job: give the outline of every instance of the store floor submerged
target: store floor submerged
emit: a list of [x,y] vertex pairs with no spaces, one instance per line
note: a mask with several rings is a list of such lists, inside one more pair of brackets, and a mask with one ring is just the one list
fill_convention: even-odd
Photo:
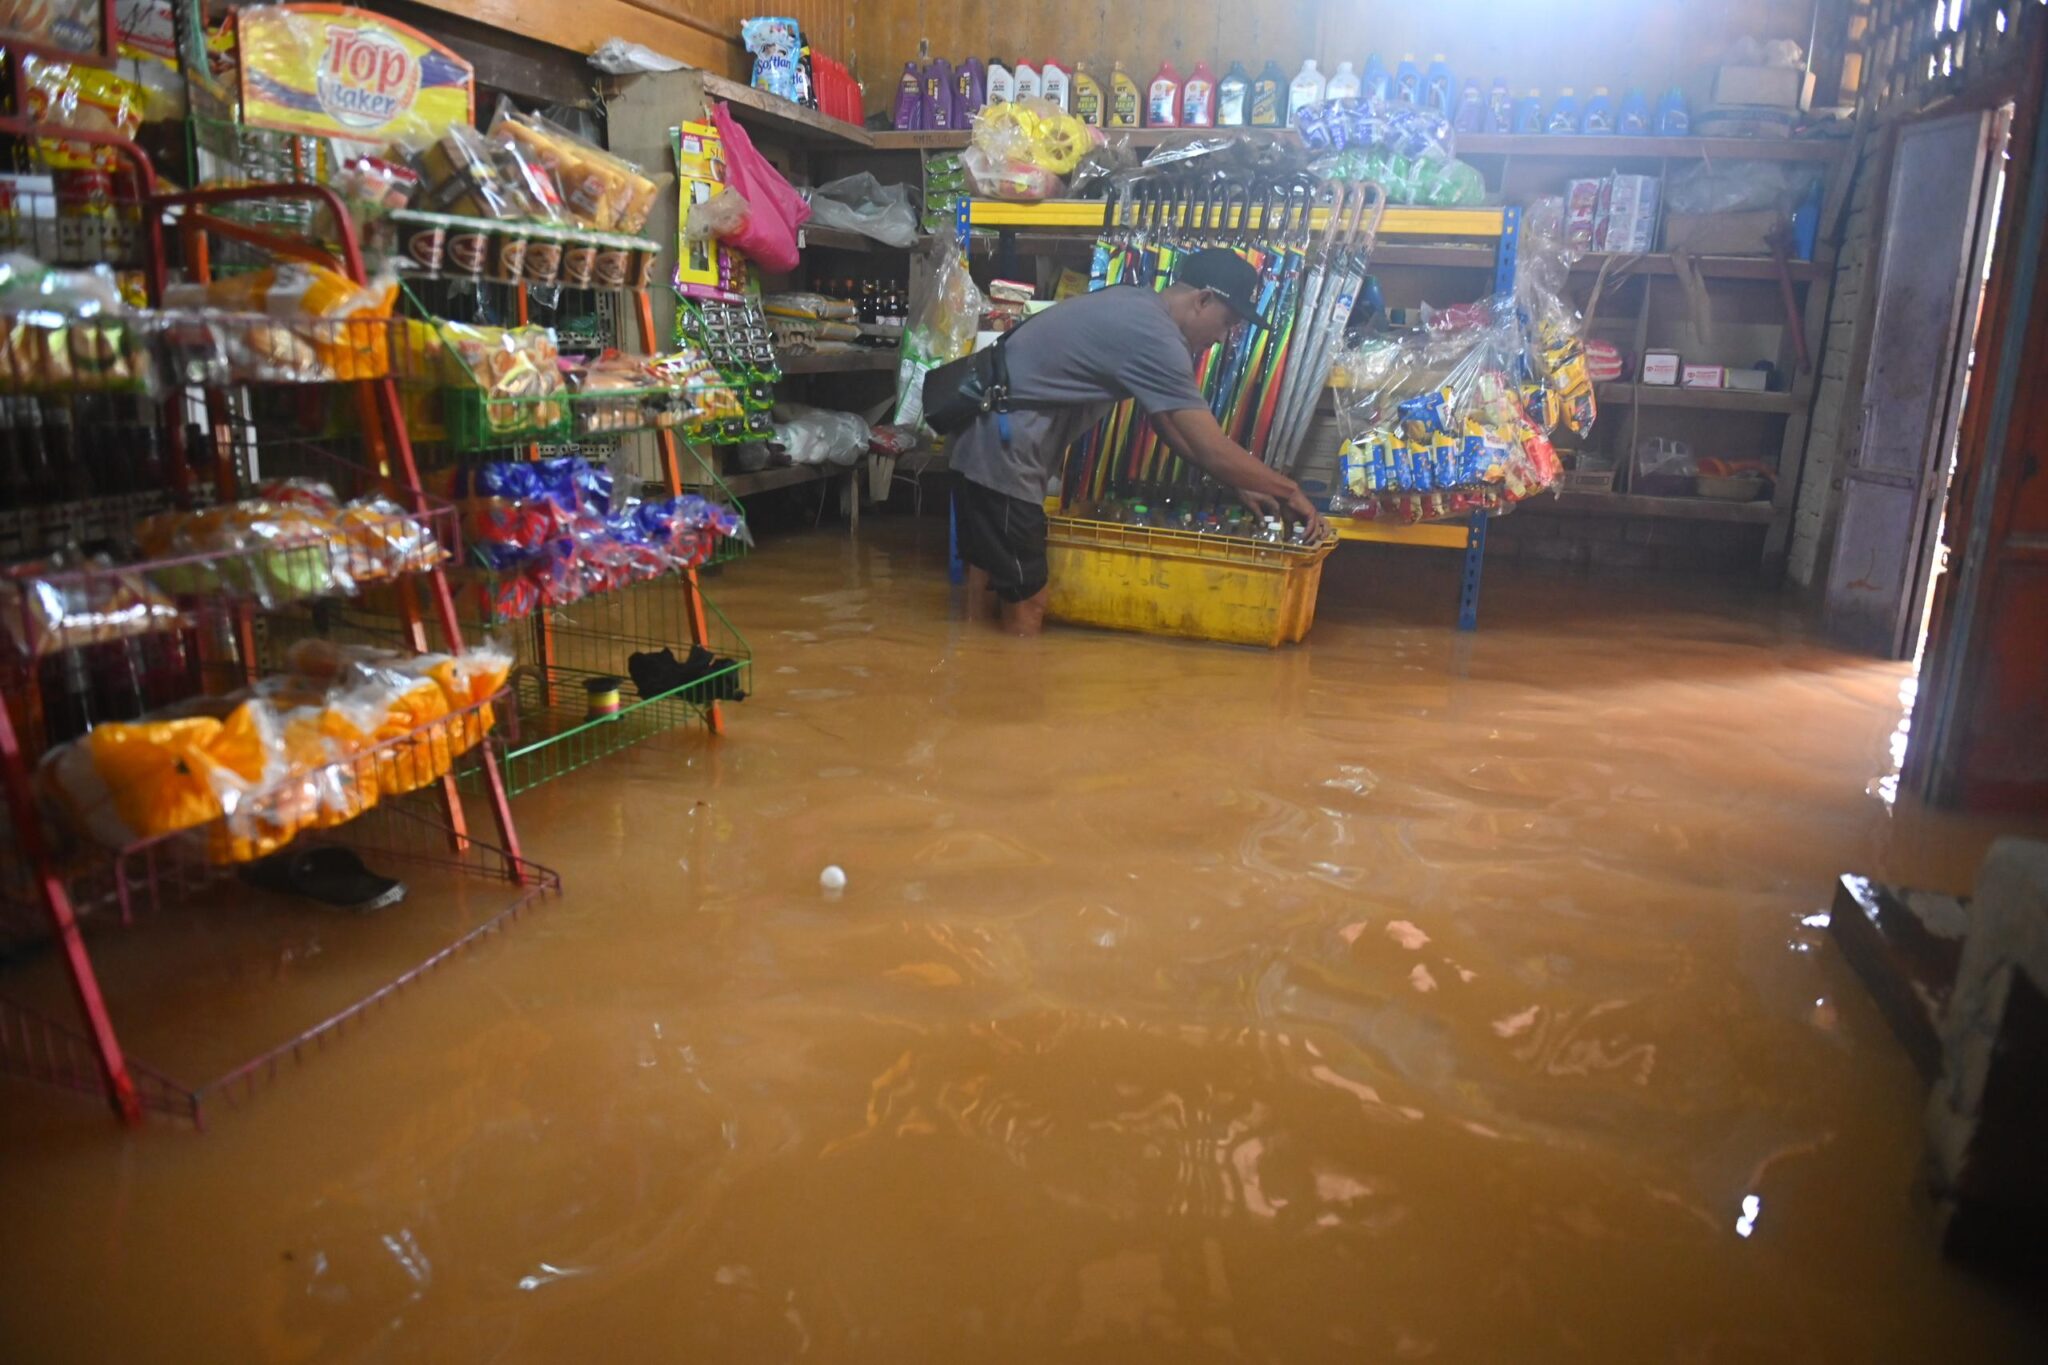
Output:
[[[561,871],[568,891],[201,1134],[165,1125],[125,1134],[91,1103],[0,1082],[0,1358],[25,1361],[827,1361],[1888,1360],[2040,1358],[2040,1324],[1940,1261],[1909,1191],[1919,1147],[1920,1084],[1815,918],[1845,869],[1962,889],[1993,828],[1888,802],[1910,673],[1806,642],[1777,598],[1496,570],[1473,638],[1452,632],[1450,564],[1349,546],[1332,560],[1310,644],[1277,653],[1066,630],[1021,643],[966,627],[949,608],[938,519],[774,537],[712,586],[757,647],[756,696],[732,710],[727,738],[667,734],[519,798],[529,855]],[[199,984],[267,1009],[335,942],[378,925],[340,920],[218,964]],[[113,1002],[116,1020],[196,989],[189,975]],[[818,888],[828,863],[850,878],[837,899]]]

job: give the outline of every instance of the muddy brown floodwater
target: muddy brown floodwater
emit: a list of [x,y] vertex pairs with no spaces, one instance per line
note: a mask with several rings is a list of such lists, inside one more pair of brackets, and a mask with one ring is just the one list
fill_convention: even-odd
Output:
[[[1311,645],[1279,654],[1065,630],[1022,644],[950,620],[935,521],[782,537],[711,585],[758,651],[757,696],[735,710],[726,741],[669,735],[519,799],[530,854],[564,873],[568,893],[200,1134],[163,1124],[125,1135],[94,1104],[11,1083],[0,1086],[0,1356],[10,1361],[766,1362],[771,1361],[1895,1361],[2041,1358],[2037,1324],[1939,1260],[1910,1197],[1922,1089],[1816,920],[1836,873],[1852,869],[1965,887],[1992,827],[1887,804],[1906,671],[1804,643],[1777,601],[1492,569],[1480,634],[1453,633],[1449,565],[1348,546],[1334,560]],[[134,973],[115,1015],[213,1001],[281,1011],[306,964],[379,926],[314,920],[272,953],[190,978]],[[838,900],[817,885],[833,862],[851,878]]]

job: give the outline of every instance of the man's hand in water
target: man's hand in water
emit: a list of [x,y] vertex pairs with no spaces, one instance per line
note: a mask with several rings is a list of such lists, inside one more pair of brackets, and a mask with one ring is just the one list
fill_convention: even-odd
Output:
[[1329,530],[1323,518],[1305,494],[1297,486],[1286,498],[1277,498],[1259,493],[1240,491],[1240,497],[1246,506],[1262,517],[1279,517],[1288,525],[1306,525],[1308,539],[1313,542],[1319,542],[1327,537]]

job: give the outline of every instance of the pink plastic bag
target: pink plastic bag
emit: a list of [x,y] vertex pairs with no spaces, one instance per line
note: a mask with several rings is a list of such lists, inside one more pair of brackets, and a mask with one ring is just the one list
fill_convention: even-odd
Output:
[[713,107],[713,119],[722,139],[727,184],[745,200],[750,210],[743,224],[722,240],[770,271],[784,274],[795,270],[799,262],[797,232],[810,215],[810,206],[778,171],[759,153],[722,100]]

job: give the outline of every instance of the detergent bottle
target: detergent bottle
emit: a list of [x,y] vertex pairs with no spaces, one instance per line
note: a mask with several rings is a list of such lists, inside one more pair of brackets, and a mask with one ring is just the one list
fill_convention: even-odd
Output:
[[1302,110],[1322,103],[1325,95],[1326,83],[1314,59],[1305,59],[1301,69],[1294,78],[1289,87],[1287,116],[1289,123]]
[[899,130],[919,130],[922,126],[922,105],[923,75],[918,63],[914,60],[906,62],[899,83],[893,118],[894,127]]
[[1022,101],[1042,98],[1043,93],[1040,72],[1028,62],[1020,62],[1014,70],[1015,100]]
[[1144,120],[1147,127],[1175,127],[1179,125],[1181,81],[1177,71],[1169,60],[1163,60],[1148,87]]
[[1127,128],[1139,126],[1141,101],[1137,85],[1125,70],[1121,59],[1113,63],[1109,93],[1110,105],[1109,126]]
[[1250,89],[1251,94],[1249,124],[1255,127],[1279,127],[1283,121],[1282,115],[1287,96],[1286,78],[1275,60],[1269,59],[1259,75],[1252,81]]
[[1361,97],[1371,102],[1384,103],[1390,98],[1392,85],[1391,77],[1376,52],[1369,55],[1362,81]]
[[987,64],[985,78],[985,103],[989,105],[1012,102],[1016,99],[1015,78],[1007,65],[998,57],[991,57]]
[[1481,132],[1487,116],[1487,99],[1475,78],[1467,78],[1453,116],[1453,128],[1459,132]]
[[1250,78],[1240,62],[1233,61],[1217,87],[1217,102],[1216,125],[1222,127],[1243,127],[1248,123],[1250,95]]
[[1349,61],[1343,61],[1328,81],[1326,88],[1326,98],[1332,102],[1345,99],[1357,99],[1362,91],[1362,82]]
[[1544,126],[1544,131],[1551,134],[1573,134],[1579,132],[1579,116],[1578,105],[1571,87],[1561,88],[1559,97],[1552,107]]
[[1673,87],[1659,103],[1656,120],[1656,133],[1660,136],[1686,136],[1690,134],[1690,119],[1688,102],[1682,89]]
[[1582,131],[1589,135],[1600,135],[1613,134],[1616,128],[1614,107],[1606,86],[1594,87],[1593,95],[1584,108],[1582,120]]
[[974,116],[985,104],[985,73],[982,61],[977,57],[969,57],[955,72],[954,87],[955,91],[954,112],[957,127],[969,127]]
[[1650,133],[1651,113],[1646,97],[1641,90],[1632,88],[1627,91],[1621,103],[1617,120],[1617,131],[1624,135],[1641,136]]
[[954,117],[953,73],[951,65],[945,58],[934,58],[925,70],[922,103],[925,130],[949,130],[959,126]]
[[1538,134],[1544,131],[1541,91],[1537,88],[1531,88],[1526,96],[1514,103],[1512,115],[1512,131],[1517,134]]
[[1490,133],[1507,133],[1512,130],[1514,121],[1513,114],[1514,101],[1505,77],[1496,76],[1493,81],[1488,97],[1483,131]]
[[1041,66],[1041,88],[1043,98],[1057,106],[1063,113],[1071,110],[1071,78],[1068,69],[1058,61],[1048,60]]
[[1104,124],[1104,100],[1102,87],[1088,71],[1084,62],[1077,62],[1073,76],[1073,111],[1086,125],[1098,127]]
[[1448,117],[1453,113],[1456,94],[1456,88],[1444,54],[1435,54],[1424,78],[1422,103],[1424,107],[1441,113]]
[[1392,84],[1391,97],[1394,101],[1413,104],[1420,103],[1422,88],[1422,76],[1414,55],[1410,53],[1404,55],[1396,70]]
[[1182,85],[1181,108],[1181,125],[1187,127],[1211,127],[1215,124],[1216,80],[1206,61],[1198,60],[1192,72]]

